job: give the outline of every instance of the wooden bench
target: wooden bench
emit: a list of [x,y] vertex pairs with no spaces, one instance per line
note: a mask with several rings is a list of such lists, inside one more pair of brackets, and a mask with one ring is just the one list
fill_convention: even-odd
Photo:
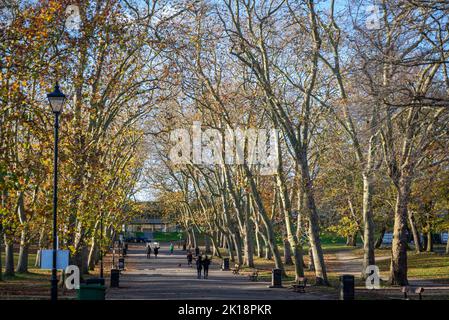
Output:
[[232,273],[235,274],[239,274],[240,270],[240,266],[239,264],[235,264],[235,267],[233,268],[231,268]]
[[307,278],[303,277],[302,277],[298,279],[295,284],[294,284],[290,287],[292,288],[294,292],[305,293],[305,289],[307,284]]
[[249,279],[249,280],[254,282],[258,281],[258,275],[259,275],[257,270],[253,272],[248,275]]
[[404,297],[405,300],[409,300],[408,295],[411,292],[419,295],[419,300],[422,300],[422,293],[424,292],[424,288],[422,287],[418,287],[414,288],[409,286],[404,286],[402,287],[401,288],[401,292],[403,293]]

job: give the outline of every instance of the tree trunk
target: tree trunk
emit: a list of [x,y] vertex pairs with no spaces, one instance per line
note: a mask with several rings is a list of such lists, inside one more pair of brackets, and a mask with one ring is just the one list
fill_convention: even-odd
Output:
[[[362,277],[363,279],[367,276],[365,272],[367,267],[370,265],[375,265],[374,230],[374,225],[372,211],[372,185],[371,178],[372,177],[365,173],[363,175],[363,204],[362,213],[364,224],[363,242],[364,250]],[[356,235],[353,241],[356,241]]]
[[268,260],[272,260],[272,252],[269,245],[265,245],[265,259]]
[[216,233],[214,233],[214,237],[211,238],[213,251],[212,250],[212,255],[217,257],[222,258],[222,256],[218,247],[217,241],[215,235],[216,237]]
[[407,272],[407,234],[408,204],[410,192],[410,181],[405,177],[401,176],[398,183],[397,198],[396,203],[394,225],[392,247],[392,256],[390,268],[390,284],[403,286],[408,285]]
[[303,256],[302,247],[299,242],[295,232],[291,218],[291,214],[292,210],[291,202],[283,176],[282,165],[282,156],[280,152],[280,148],[278,148],[278,165],[276,179],[279,190],[280,206],[284,216],[285,226],[288,244],[284,243],[284,251],[285,263],[292,264],[291,253],[290,247],[293,251],[295,270],[295,278],[297,281],[300,277],[304,277],[303,262]]
[[311,271],[314,271],[314,267],[313,254],[311,247],[308,252],[309,256],[309,265],[308,269]]
[[313,196],[307,191],[305,193],[308,202],[309,216],[309,240],[313,255],[313,259],[315,272],[316,282],[317,285],[328,285],[328,281],[327,277],[326,268],[324,261],[324,257],[321,245],[320,237],[319,218],[316,209]]
[[232,237],[236,254],[237,258],[237,262],[239,265],[243,265],[243,254],[241,242],[241,238],[239,233],[237,231]]
[[89,249],[88,262],[88,270],[94,270],[95,268],[97,252],[97,242],[95,238],[97,237],[93,236],[92,235],[90,250]]
[[28,229],[24,205],[24,192],[20,192],[18,196],[18,204],[17,211],[20,223],[22,227],[20,240],[20,244],[18,262],[16,272],[21,273],[26,273],[28,270],[28,248],[29,246],[27,236],[28,238]]
[[288,239],[285,238],[283,241],[284,249],[284,264],[287,265],[293,265],[293,263],[291,251],[291,247],[289,242]]
[[433,240],[432,233],[429,227],[429,231],[427,233],[427,242],[426,251],[429,252],[433,252]]
[[262,258],[263,256],[263,252],[260,237],[257,225],[256,228],[255,235],[256,249],[256,253],[257,257]]
[[187,231],[188,237],[188,248],[194,248],[194,244],[191,230],[189,230]]
[[226,241],[226,246],[228,250],[228,254],[231,262],[235,262],[235,258],[232,247],[232,243],[231,236],[227,236],[225,237]]
[[196,248],[198,247],[198,244],[197,233],[196,233],[194,228],[192,228],[192,235],[193,247]]
[[243,167],[250,186],[251,192],[259,214],[264,225],[265,226],[267,239],[266,239],[274,257],[275,267],[282,270],[282,273],[285,273],[279,250],[277,246],[274,234],[272,223],[266,212],[263,202],[261,198],[255,182],[250,170],[249,169],[247,164],[244,164]]
[[357,245],[357,236],[358,232],[355,233],[351,235],[348,235],[347,238],[346,244],[347,246],[356,247]]
[[14,261],[13,246],[13,242],[8,239],[6,235],[4,235],[5,251],[5,273],[3,273],[7,276],[14,276]]
[[421,251],[422,246],[420,237],[416,227],[416,223],[414,217],[413,211],[409,209],[408,214],[408,218],[411,231],[412,234],[416,253],[420,253]]
[[27,273],[28,271],[28,261],[29,245],[27,239],[27,228],[26,223],[23,227],[21,234],[19,253],[17,266],[16,271],[18,273]]
[[[45,227],[41,229],[39,237],[38,245],[38,249],[36,254],[35,263],[35,267],[40,267],[40,262],[41,264],[40,257],[42,248],[43,249],[45,241],[46,235],[46,229]],[[44,225],[45,223],[46,219],[45,221],[44,219]]]
[[271,260],[272,258],[272,253],[269,246],[265,235],[260,231],[259,230],[259,234],[263,241],[264,257],[267,260]]
[[377,240],[376,239],[375,248],[377,249],[381,247],[383,240],[384,235],[386,231],[386,227],[382,227],[380,234]]
[[253,253],[254,253],[253,246],[253,231],[249,217],[249,212],[246,218],[245,224],[244,247],[245,265],[251,268],[254,268],[254,264]]
[[83,274],[88,274],[89,272],[88,258],[89,254],[89,247],[88,249],[87,245],[83,245],[81,252],[82,252],[82,269],[80,270],[82,273]]
[[210,241],[209,236],[205,235],[204,237],[205,243],[205,254],[211,254],[211,252]]

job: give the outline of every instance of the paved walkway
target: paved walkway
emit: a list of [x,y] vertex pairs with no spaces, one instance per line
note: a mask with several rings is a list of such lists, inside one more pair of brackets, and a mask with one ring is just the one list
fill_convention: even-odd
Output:
[[120,276],[120,288],[109,288],[106,295],[107,299],[194,299],[294,299],[330,299],[335,298],[311,293],[302,294],[293,292],[285,288],[274,289],[268,288],[269,282],[252,282],[242,275],[234,275],[229,271],[220,271],[219,259],[214,260],[209,271],[209,279],[196,279],[196,268],[188,267],[184,252],[175,248],[174,255],[168,255],[168,244],[162,244],[157,260],[152,254],[151,259],[146,259],[145,248],[143,244],[130,244],[125,262],[125,269]]

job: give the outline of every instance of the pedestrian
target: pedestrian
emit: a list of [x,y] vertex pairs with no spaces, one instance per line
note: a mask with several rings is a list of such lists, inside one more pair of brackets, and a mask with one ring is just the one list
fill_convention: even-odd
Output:
[[197,278],[200,279],[201,279],[202,265],[202,258],[203,257],[199,256],[196,258],[197,274]]
[[155,246],[153,250],[154,252],[155,257],[157,260],[157,256],[160,248],[161,247],[157,246],[156,247]]
[[150,259],[152,250],[150,245],[148,245],[146,250],[147,258],[148,259]]
[[174,245],[171,241],[169,248],[170,255],[172,255],[174,250]]
[[200,252],[200,250],[197,246],[195,249],[195,255],[196,257],[199,256]]
[[211,263],[211,258],[210,260],[207,256],[207,254],[202,262],[203,262],[204,275],[204,279],[208,279],[208,274],[209,266]]
[[187,258],[188,266],[192,267],[193,255],[191,251],[189,250],[187,254]]

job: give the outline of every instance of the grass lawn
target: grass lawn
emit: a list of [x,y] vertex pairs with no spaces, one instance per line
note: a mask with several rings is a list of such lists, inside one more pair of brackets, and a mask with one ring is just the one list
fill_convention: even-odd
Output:
[[173,232],[154,232],[153,235],[153,241],[162,242],[179,241],[179,234],[183,235],[182,240],[184,237],[183,233]]
[[[28,265],[28,273],[15,273],[14,276],[5,276],[3,273],[3,281],[0,281],[0,300],[5,299],[38,300],[49,299],[50,295],[50,286],[51,270],[43,270],[34,266],[35,262],[36,254],[29,254]],[[76,290],[67,290],[62,287],[62,283],[61,282],[58,291],[59,299],[75,299],[76,294]],[[99,270],[91,271],[91,274],[83,275],[84,278],[98,277]],[[4,272],[5,255],[2,251],[2,272]],[[14,262],[16,267],[18,259],[18,253],[14,253]],[[105,268],[105,277],[109,277],[109,269]]]

